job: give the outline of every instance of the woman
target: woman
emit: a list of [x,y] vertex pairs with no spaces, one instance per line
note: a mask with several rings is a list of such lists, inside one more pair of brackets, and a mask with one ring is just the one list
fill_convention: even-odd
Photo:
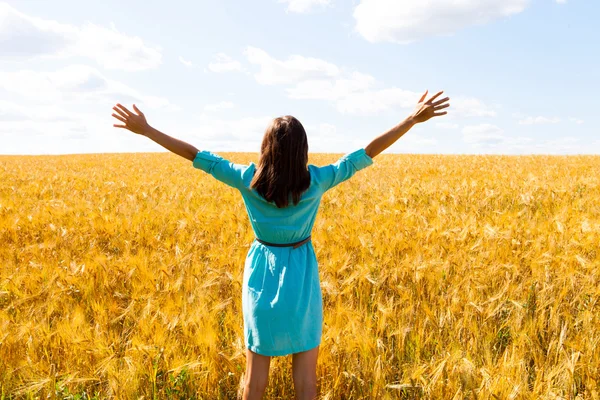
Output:
[[449,106],[448,97],[435,101],[443,92],[438,93],[426,101],[426,91],[419,101],[414,112],[398,125],[376,138],[366,147],[345,155],[335,163],[322,167],[308,165],[308,145],[305,130],[299,121],[291,116],[275,118],[266,130],[262,143],[258,165],[234,164],[211,152],[199,150],[191,145],[160,132],[149,125],[143,113],[133,104],[134,113],[118,103],[111,115],[123,123],[113,125],[148,137],[169,150],[193,162],[193,166],[210,174],[218,180],[239,190],[244,201],[256,239],[252,244],[246,257],[243,281],[242,302],[247,363],[243,399],[260,399],[266,389],[271,357],[293,354],[292,364],[294,386],[297,399],[314,399],[317,394],[316,366],[322,331],[322,300],[317,262],[310,235],[321,198],[324,193],[373,163],[373,158],[391,145],[416,124],[447,113],[441,110]]

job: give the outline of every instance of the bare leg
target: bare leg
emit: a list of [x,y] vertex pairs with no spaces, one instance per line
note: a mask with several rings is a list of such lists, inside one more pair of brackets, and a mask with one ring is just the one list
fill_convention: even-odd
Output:
[[269,372],[271,357],[269,356],[265,356],[255,353],[248,349],[246,349],[247,360],[243,396],[243,400],[258,400],[262,399],[268,383]]
[[319,346],[318,346],[310,350],[293,354],[292,360],[293,378],[296,400],[314,400],[317,396],[317,380],[316,369]]

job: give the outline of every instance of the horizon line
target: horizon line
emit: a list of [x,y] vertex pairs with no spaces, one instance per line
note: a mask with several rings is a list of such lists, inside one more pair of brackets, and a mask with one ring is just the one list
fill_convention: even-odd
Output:
[[[388,152],[378,154],[378,156],[383,155],[419,155],[442,156],[509,156],[513,157],[530,156],[554,156],[558,157],[581,156],[600,156],[600,153],[582,153],[564,154],[542,153],[507,154],[505,153],[404,153]],[[0,157],[22,157],[63,156],[86,155],[103,155],[120,154],[124,155],[133,154],[167,154],[171,153],[176,156],[178,155],[169,151],[153,151],[147,152],[100,152],[78,153],[52,153],[30,154],[0,154]],[[208,150],[214,153],[255,154],[260,154],[260,152],[252,151],[228,151]],[[315,154],[322,154],[326,155],[331,154],[347,154],[350,152],[309,152],[308,155]]]

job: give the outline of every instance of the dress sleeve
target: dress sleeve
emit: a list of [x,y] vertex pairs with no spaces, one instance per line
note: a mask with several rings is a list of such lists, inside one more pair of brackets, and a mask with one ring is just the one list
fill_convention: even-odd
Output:
[[239,189],[243,186],[243,173],[247,168],[248,166],[239,164],[235,164],[214,153],[205,150],[203,151],[199,151],[193,161],[193,167],[200,169],[212,175],[216,179],[232,187]]
[[356,172],[373,164],[373,160],[366,152],[364,148],[360,149],[342,156],[338,161],[334,163],[321,168],[323,177],[322,182],[322,188],[324,192],[351,178]]

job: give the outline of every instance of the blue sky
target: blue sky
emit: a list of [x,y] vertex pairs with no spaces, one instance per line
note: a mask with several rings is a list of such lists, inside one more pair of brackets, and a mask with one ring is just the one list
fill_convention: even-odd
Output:
[[600,15],[600,2],[587,0],[428,0],[323,0],[119,1],[15,0],[0,3],[0,154],[54,154],[165,151],[158,144],[125,130],[113,128],[112,106],[118,101],[130,108],[133,102],[145,113],[150,124],[161,131],[211,151],[258,151],[264,130],[272,118],[287,114],[296,115],[307,129],[310,152],[348,152],[367,145],[369,141],[407,117],[423,90],[443,90],[452,99],[448,115],[417,126],[386,151],[392,153],[455,154],[600,154],[600,139],[595,101],[600,87],[600,52],[596,51],[600,30],[594,18]]

